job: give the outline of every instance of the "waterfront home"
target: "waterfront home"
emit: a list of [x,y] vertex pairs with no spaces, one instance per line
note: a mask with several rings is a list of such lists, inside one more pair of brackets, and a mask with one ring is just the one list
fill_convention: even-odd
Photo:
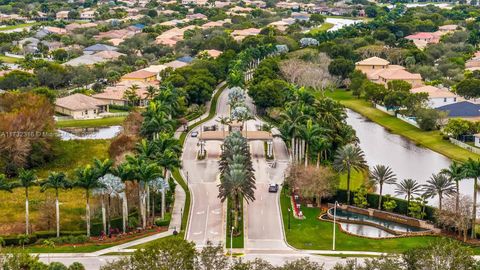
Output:
[[158,82],[146,82],[123,81],[114,86],[109,86],[102,91],[104,92],[93,95],[93,99],[94,98],[103,102],[110,105],[127,106],[129,105],[129,101],[125,97],[125,92],[134,85],[139,88],[135,92],[139,99],[135,106],[141,106],[139,107],[147,106],[149,101],[148,93],[146,90],[148,86],[158,87]]
[[477,121],[480,120],[480,104],[476,104],[472,102],[468,101],[462,101],[460,102],[459,102],[443,106],[442,106],[435,109],[447,112],[447,117],[450,118],[460,118],[473,121]]
[[99,113],[108,112],[108,105],[106,102],[96,99],[92,97],[77,93],[72,95],[61,98],[56,99],[55,104],[55,112],[65,115],[70,116],[74,119],[92,119],[100,117]]
[[443,88],[439,88],[434,86],[427,85],[425,86],[418,87],[410,90],[411,93],[427,93],[428,95],[428,104],[431,108],[435,108],[455,103],[459,101],[459,97],[455,94],[447,89]]
[[403,80],[411,84],[413,88],[423,86],[423,83],[421,75],[417,73],[411,73],[407,71],[404,67],[397,65],[391,65],[389,61],[378,57],[370,57],[372,58],[365,59],[356,63],[356,69],[360,71],[366,75],[369,80],[376,83],[383,84],[387,87],[388,82],[395,80]]

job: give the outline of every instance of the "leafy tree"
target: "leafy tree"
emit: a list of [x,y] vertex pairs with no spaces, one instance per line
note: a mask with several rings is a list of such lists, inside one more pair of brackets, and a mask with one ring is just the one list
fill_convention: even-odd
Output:
[[335,59],[329,64],[328,69],[330,73],[330,74],[341,77],[343,79],[347,78],[350,73],[354,71],[355,67],[353,61],[342,58],[337,58],[339,59]]
[[420,128],[425,131],[429,131],[437,129],[439,121],[444,117],[445,113],[446,112],[441,112],[434,109],[423,108],[416,111],[417,123],[418,123]]
[[391,212],[397,207],[397,203],[396,202],[390,195],[386,195],[385,197],[385,201],[383,203],[383,208],[387,211]]
[[18,70],[14,70],[0,78],[0,89],[7,90],[30,88],[34,87],[38,85],[38,81],[35,75],[34,75],[30,73]]
[[476,134],[479,130],[479,126],[477,123],[470,121],[458,118],[451,118],[453,119],[449,119],[447,123],[444,127],[442,131],[446,134],[458,140],[461,136],[465,135],[469,135]]
[[368,201],[367,199],[368,191],[365,185],[363,183],[357,190],[354,197],[354,205],[361,208],[367,208],[368,206]]
[[465,79],[460,82],[456,85],[456,93],[461,96],[465,97],[467,99],[480,97],[480,80],[478,79],[471,78],[469,79]]

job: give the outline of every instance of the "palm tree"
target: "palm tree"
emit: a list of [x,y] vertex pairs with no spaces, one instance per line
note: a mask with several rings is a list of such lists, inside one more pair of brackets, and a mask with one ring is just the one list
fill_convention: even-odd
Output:
[[[117,176],[125,183],[128,181],[131,181],[135,179],[134,172],[130,164],[128,163],[123,163],[118,166],[112,170],[112,173]],[[128,217],[128,205],[126,187],[126,183],[125,186],[125,190],[122,195],[122,221],[123,233],[126,233],[127,229]]]
[[383,185],[386,184],[395,184],[396,180],[396,176],[390,167],[383,165],[376,165],[370,173],[370,179],[374,184],[379,186],[379,198],[378,207],[379,211],[381,209],[382,201]]
[[158,92],[158,88],[157,88],[153,86],[150,85],[146,87],[146,99],[152,100],[153,99],[157,96]]
[[421,195],[421,192],[422,186],[418,184],[418,182],[412,179],[404,179],[399,184],[398,183],[395,191],[397,195],[405,195],[405,196],[407,200],[407,213],[406,213],[408,216],[408,208],[410,205],[410,201],[412,196],[415,195]]
[[48,189],[54,189],[55,191],[55,197],[56,225],[56,233],[57,237],[60,237],[60,222],[59,199],[59,191],[60,189],[64,189],[71,188],[71,184],[64,173],[62,172],[50,172],[48,176],[45,180],[41,182],[41,191],[43,192],[47,190]]
[[89,164],[85,167],[80,167],[75,170],[75,181],[73,184],[74,186],[82,188],[85,190],[86,200],[86,213],[87,233],[87,237],[90,237],[91,220],[90,207],[90,192],[94,189],[101,187],[101,186],[97,172]]
[[443,196],[450,196],[456,193],[455,185],[448,177],[441,173],[438,174],[433,174],[424,186],[424,189],[425,193],[433,197],[433,196],[438,195],[439,199],[439,210],[442,210],[442,202]]
[[316,137],[313,143],[314,150],[317,152],[317,165],[316,163],[317,168],[320,167],[321,160],[323,159],[327,159],[328,158],[327,154],[327,150],[332,146],[331,139],[326,135],[319,135],[321,136]]
[[368,169],[368,166],[365,160],[365,156],[363,151],[356,145],[352,144],[348,144],[338,149],[335,155],[334,161],[333,165],[334,169],[340,173],[347,173],[347,204],[350,204],[350,186],[351,170],[353,169],[358,172]]
[[306,117],[303,113],[298,106],[289,106],[280,116],[282,120],[281,129],[283,131],[282,136],[286,139],[291,139],[291,151],[292,161],[298,161],[298,154],[297,139],[300,130]]
[[[476,224],[477,193],[478,191],[478,179],[480,176],[480,160],[476,160],[476,161],[470,158],[462,165],[462,167],[465,173],[465,177],[468,178],[474,178],[473,197],[472,224]],[[472,226],[471,235],[472,239],[476,237],[475,229],[475,226]]]
[[455,182],[456,188],[456,196],[455,209],[456,213],[458,211],[459,203],[459,197],[460,193],[459,188],[459,182],[464,179],[465,179],[465,171],[460,163],[453,161],[448,168],[443,169],[442,168],[441,173],[445,175],[451,180]]
[[25,204],[26,216],[25,214],[26,222],[26,235],[29,235],[29,225],[30,227],[29,220],[29,188],[32,186],[36,185],[37,177],[34,171],[32,170],[26,170],[22,168],[19,171],[19,176],[18,174],[19,181],[17,185],[18,186],[24,188],[25,192],[25,197],[26,199]]
[[216,121],[222,125],[223,137],[225,137],[225,125],[227,125],[231,123],[231,119],[230,118],[226,116],[224,117],[220,116]]
[[300,129],[300,133],[301,137],[305,142],[305,169],[308,165],[309,153],[309,148],[310,144],[314,143],[320,135],[324,130],[319,126],[318,125],[314,125],[312,119],[308,119],[305,126],[304,126]]
[[131,86],[126,89],[124,93],[123,98],[127,100],[128,104],[132,105],[130,106],[135,106],[136,104],[140,99],[139,95],[137,93],[140,88],[138,85],[134,84],[131,85]]

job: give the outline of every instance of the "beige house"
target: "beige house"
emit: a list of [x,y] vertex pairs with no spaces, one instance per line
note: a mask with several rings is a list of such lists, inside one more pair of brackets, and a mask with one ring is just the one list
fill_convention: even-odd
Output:
[[57,99],[55,103],[55,111],[61,114],[65,115],[70,116],[74,119],[92,119],[100,117],[99,114],[104,112],[108,112],[108,103],[82,94],[74,94],[69,96]]
[[148,95],[146,90],[148,86],[158,87],[158,84],[153,83],[131,82],[121,82],[114,86],[109,86],[101,93],[93,95],[93,99],[94,98],[98,100],[107,104],[113,105],[126,106],[128,105],[128,101],[125,97],[125,91],[134,85],[138,86],[138,90],[136,90],[136,93],[139,98],[138,106],[142,107],[148,105],[149,101]]
[[56,13],[56,19],[61,20],[67,20],[68,18],[69,11],[60,11]]
[[356,69],[360,71],[366,75],[369,80],[376,83],[387,85],[389,81],[398,80],[403,80],[409,82],[414,88],[416,87],[423,86],[423,83],[421,75],[417,73],[411,73],[407,71],[404,67],[397,65],[390,65],[389,61],[378,57],[370,57],[372,58],[365,59],[356,63]]
[[139,70],[126,74],[121,77],[121,81],[130,81],[145,82],[149,82],[156,81],[157,79],[157,74],[153,72],[151,72],[144,70]]

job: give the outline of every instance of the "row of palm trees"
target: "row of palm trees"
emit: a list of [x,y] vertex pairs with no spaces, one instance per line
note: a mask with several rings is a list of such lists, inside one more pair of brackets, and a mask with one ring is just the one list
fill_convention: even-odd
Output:
[[[177,116],[183,108],[183,98],[180,92],[174,88],[167,85],[159,90],[154,99],[143,114],[144,120],[140,132],[143,137],[136,145],[133,155],[127,155],[124,162],[116,166],[108,159],[102,160],[94,159],[93,164],[79,167],[75,171],[69,178],[64,172],[51,172],[45,179],[39,180],[37,176],[33,170],[20,169],[17,181],[6,179],[5,175],[0,175],[0,190],[11,192],[17,188],[23,188],[25,196],[25,211],[26,235],[30,234],[29,199],[29,192],[31,187],[39,185],[42,192],[51,189],[55,191],[56,233],[60,236],[60,220],[59,197],[60,191],[73,188],[80,188],[84,190],[86,202],[86,223],[87,235],[90,236],[91,228],[91,210],[90,204],[91,196],[96,195],[101,196],[102,206],[102,219],[105,233],[110,232],[111,222],[110,202],[112,197],[122,197],[123,232],[127,230],[128,214],[127,193],[133,191],[128,186],[136,187],[138,194],[138,207],[143,228],[154,222],[155,213],[154,202],[150,202],[151,190],[155,196],[158,192],[162,192],[162,219],[165,215],[165,190],[168,186],[168,180],[173,170],[180,167],[180,157],[182,148],[178,140],[174,138],[174,131],[177,124],[171,116]],[[107,198],[107,204],[103,200]]]
[[[409,205],[413,195],[419,195],[425,198],[438,196],[438,209],[442,211],[442,198],[455,196],[455,211],[459,212],[459,201],[460,195],[459,186],[459,182],[465,179],[473,179],[473,199],[472,224],[475,224],[476,218],[476,211],[478,184],[477,182],[480,175],[480,160],[469,159],[464,163],[453,161],[449,167],[441,170],[440,172],[431,176],[424,185],[420,185],[416,180],[410,179],[405,179],[398,183],[396,176],[390,167],[382,165],[378,165],[374,166],[370,173],[370,179],[372,183],[379,187],[379,197],[378,208],[381,208],[382,202],[383,184],[396,184],[396,194],[405,196],[407,200],[407,205]],[[365,160],[365,155],[358,145],[354,144],[347,144],[337,150],[334,159],[333,166],[338,172],[347,174],[347,203],[350,204],[350,181],[352,169],[358,172],[368,170],[368,166]],[[475,226],[472,226],[472,233],[471,238],[475,237]]]
[[291,88],[292,94],[292,100],[286,104],[285,110],[280,115],[280,122],[279,129],[283,138],[289,146],[290,150],[290,155],[293,162],[298,163],[303,162],[306,167],[310,161],[316,161],[318,167],[321,163],[325,163],[329,162],[338,148],[342,146],[356,141],[355,131],[346,123],[346,114],[343,106],[337,102],[329,98],[316,98],[305,88]]
[[241,210],[241,203],[244,198],[247,202],[255,200],[254,191],[256,189],[254,171],[247,139],[242,136],[240,132],[234,132],[225,138],[222,148],[222,152],[219,164],[220,175],[219,194],[218,196],[223,203],[229,197],[233,202],[234,221],[232,225],[238,232],[238,220]]

